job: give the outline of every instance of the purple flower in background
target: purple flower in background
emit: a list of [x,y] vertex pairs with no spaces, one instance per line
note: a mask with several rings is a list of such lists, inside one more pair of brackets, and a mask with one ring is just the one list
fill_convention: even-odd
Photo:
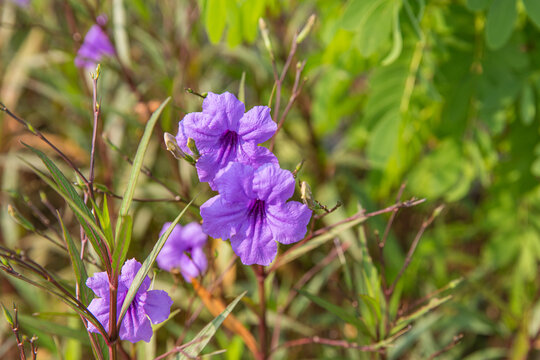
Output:
[[[203,248],[207,240],[207,236],[202,230],[201,226],[197,223],[193,222],[184,226],[176,225],[170,235],[156,259],[159,267],[164,270],[171,271],[174,269],[179,269],[186,281],[191,282],[191,279],[199,276],[205,272],[207,268],[207,260]],[[171,223],[164,223],[160,236],[165,232]]]
[[268,164],[255,169],[247,165],[236,163],[231,163],[219,175],[215,180],[216,187],[220,194],[210,199],[199,208],[203,219],[203,229],[206,233],[215,238],[230,239],[233,250],[240,258],[243,264],[248,265],[254,264],[269,265],[277,255],[277,246],[276,241],[285,244],[290,244],[299,241],[304,237],[311,215],[311,210],[305,205],[295,201],[286,202],[294,193],[295,181],[291,172],[281,169],[278,165]]
[[209,182],[211,187],[215,188],[213,180],[217,173],[231,162],[238,162],[251,165],[256,168],[261,165],[268,163],[279,163],[274,155],[267,149],[256,145],[271,138],[277,128],[276,123],[271,119],[269,106],[257,106],[245,113],[245,105],[231,93],[217,94],[209,92],[203,103],[203,112],[188,113],[179,124],[179,130],[176,138],[179,146],[184,152],[192,154],[187,145],[188,138],[192,138],[197,146],[200,156],[196,165],[200,181]]
[[77,67],[92,68],[105,56],[112,56],[115,54],[115,50],[106,33],[101,28],[99,25],[93,25],[87,33],[75,59],[75,64]]
[[[22,8],[25,8],[29,6],[30,2],[30,0],[11,0],[11,2]],[[1,0],[0,2],[1,4]]]
[[[119,332],[120,339],[129,341],[133,343],[143,340],[149,342],[153,334],[150,321],[155,324],[165,321],[169,316],[172,303],[171,299],[165,291],[159,290],[148,290],[151,282],[150,278],[146,276],[129,307],[127,312],[122,321]],[[98,319],[105,329],[108,329],[110,304],[109,280],[106,272],[97,272],[94,276],[87,279],[86,285],[99,297],[92,300],[88,308],[97,319]],[[134,258],[125,262],[122,268],[118,283],[117,302],[118,316],[129,288],[141,266]],[[88,322],[87,329],[91,332],[98,332],[97,328]]]

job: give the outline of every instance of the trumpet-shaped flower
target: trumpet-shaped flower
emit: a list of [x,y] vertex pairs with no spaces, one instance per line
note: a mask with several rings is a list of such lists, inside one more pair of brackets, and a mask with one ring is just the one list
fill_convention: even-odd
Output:
[[253,264],[268,265],[272,262],[277,253],[277,242],[284,244],[290,244],[299,241],[304,237],[311,215],[311,210],[305,205],[295,201],[286,202],[294,193],[295,181],[291,172],[282,169],[277,165],[271,164],[264,165],[256,169],[240,163],[230,163],[218,176],[214,181],[219,194],[202,205],[200,209],[203,220],[203,229],[206,233],[215,238],[230,239],[233,250],[240,258],[243,264],[249,265]]
[[99,25],[93,25],[87,33],[75,59],[75,66],[83,68],[95,68],[96,64],[105,56],[112,56],[115,54],[115,50],[106,33],[101,28]]
[[231,93],[217,94],[209,92],[203,103],[203,112],[188,113],[179,124],[179,130],[176,138],[179,146],[185,153],[193,154],[186,144],[190,137],[194,140],[200,155],[196,165],[200,181],[209,182],[211,187],[215,190],[214,178],[218,172],[232,162],[238,162],[250,165],[255,168],[267,163],[279,163],[274,155],[267,149],[256,145],[270,139],[278,127],[270,115],[270,108],[265,106],[257,106],[245,113],[245,105]]
[[[129,341],[133,343],[143,340],[149,342],[153,334],[152,328],[150,322],[156,324],[164,321],[169,317],[172,301],[166,292],[161,290],[148,290],[151,282],[150,278],[146,276],[129,307],[127,312],[122,321],[119,331],[119,335],[120,339]],[[99,321],[105,329],[108,329],[110,305],[110,290],[108,275],[104,272],[99,272],[88,278],[86,284],[99,297],[92,300],[88,308]],[[127,260],[122,268],[118,283],[117,298],[117,317],[123,304],[129,288],[141,266],[135,259]],[[87,329],[91,332],[98,332],[97,328],[88,322]]]
[[[202,230],[201,226],[198,223],[194,222],[184,226],[176,225],[170,235],[157,257],[157,263],[160,268],[167,271],[171,271],[177,269],[181,272],[186,281],[191,282],[191,279],[201,275],[207,270],[207,260],[203,248],[207,240],[207,236]],[[171,223],[165,223],[159,236],[165,233]]]

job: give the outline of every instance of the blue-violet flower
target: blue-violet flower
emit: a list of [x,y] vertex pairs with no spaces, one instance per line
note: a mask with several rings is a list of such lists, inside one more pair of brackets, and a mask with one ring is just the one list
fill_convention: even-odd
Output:
[[[203,232],[200,224],[193,222],[184,226],[176,225],[164,245],[157,257],[157,263],[160,268],[167,271],[171,271],[178,268],[186,281],[191,282],[191,279],[201,275],[207,270],[207,260],[203,248],[207,240],[207,235]],[[164,223],[160,236],[165,233],[171,223]]]
[[[150,321],[155,324],[165,321],[169,316],[172,303],[171,299],[165,291],[159,290],[148,290],[151,282],[150,278],[146,276],[129,307],[127,312],[122,321],[119,331],[119,335],[120,339],[129,341],[133,343],[143,340],[149,342],[153,334]],[[93,315],[98,319],[105,329],[108,329],[110,305],[110,291],[109,280],[106,272],[99,272],[88,278],[86,284],[99,297],[92,300],[88,308]],[[134,258],[125,262],[122,268],[118,283],[117,298],[117,302],[118,316],[129,288],[141,266]],[[98,332],[97,328],[88,322],[87,329],[91,332]]]
[[92,26],[86,35],[75,59],[75,65],[78,67],[91,68],[95,68],[96,64],[105,56],[112,56],[115,54],[115,50],[106,33],[105,33],[98,24]]
[[301,240],[306,232],[306,227],[310,220],[311,210],[305,205],[295,201],[286,202],[294,193],[295,181],[291,172],[281,169],[277,164],[268,164],[255,169],[250,166],[239,163],[231,163],[219,175],[214,181],[219,194],[206,202],[199,208],[203,219],[203,229],[206,233],[215,238],[230,239],[233,250],[240,258],[243,264],[249,265],[253,264],[268,265],[272,262],[277,253],[277,242],[284,244],[290,244]]
[[188,138],[192,138],[195,142],[200,155],[196,165],[200,181],[209,183],[211,187],[215,189],[213,181],[216,174],[231,162],[238,162],[250,165],[255,168],[266,163],[278,163],[276,158],[268,149],[256,145],[271,138],[277,128],[276,123],[271,119],[269,106],[256,106],[244,114],[246,106],[231,93],[216,94],[209,92],[203,103],[203,112],[188,113],[179,124],[179,130],[176,139],[181,149],[188,154],[192,154],[187,145]]

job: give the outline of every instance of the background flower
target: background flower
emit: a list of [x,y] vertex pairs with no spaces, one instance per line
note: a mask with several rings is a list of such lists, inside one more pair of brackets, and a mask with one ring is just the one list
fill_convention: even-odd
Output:
[[[191,279],[199,276],[205,272],[207,268],[207,260],[203,248],[207,240],[207,236],[203,231],[201,226],[198,223],[194,222],[184,226],[176,225],[156,259],[159,267],[164,270],[169,271],[179,269],[186,281],[191,282]],[[164,223],[160,236],[167,230],[171,223]]]
[[93,25],[87,33],[75,59],[75,65],[78,67],[93,68],[105,56],[112,56],[115,54],[115,50],[106,33],[101,28],[99,25]]
[[245,105],[230,93],[216,94],[209,92],[203,103],[203,112],[188,113],[179,124],[179,130],[176,138],[179,146],[185,153],[193,154],[187,146],[188,138],[193,138],[201,155],[196,165],[198,171],[199,179],[204,182],[209,182],[211,187],[215,189],[213,180],[217,173],[231,162],[238,162],[251,165],[255,168],[266,163],[279,163],[274,155],[267,149],[256,145],[271,138],[277,128],[276,123],[271,119],[269,106],[257,106],[245,113]]
[[[169,316],[172,303],[171,299],[165,291],[159,290],[148,290],[151,282],[150,278],[146,276],[129,307],[119,330],[119,335],[120,339],[129,341],[133,343],[143,340],[149,342],[153,333],[150,321],[155,324],[165,321]],[[110,303],[109,282],[108,275],[104,272],[99,272],[88,278],[86,284],[99,298],[93,299],[88,307],[94,316],[98,319],[105,329],[108,329]],[[129,259],[122,268],[118,283],[117,302],[118,315],[123,304],[125,297],[134,278],[141,266],[139,262],[134,259]],[[91,332],[98,332],[98,330],[89,322],[87,328]]]
[[206,233],[215,238],[230,239],[233,250],[241,259],[242,263],[249,265],[253,264],[268,265],[272,262],[277,253],[277,246],[276,241],[285,244],[290,244],[301,240],[306,232],[306,228],[311,216],[311,210],[305,205],[295,201],[286,202],[294,193],[295,182],[291,172],[281,169],[278,165],[268,164],[255,169],[247,165],[232,162],[215,180],[216,187],[220,194],[212,198],[202,205],[200,209],[203,220],[203,229]]

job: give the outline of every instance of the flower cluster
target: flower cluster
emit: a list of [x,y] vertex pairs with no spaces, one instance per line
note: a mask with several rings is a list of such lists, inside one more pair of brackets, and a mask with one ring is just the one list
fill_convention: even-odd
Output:
[[230,239],[232,247],[243,263],[247,265],[255,264],[270,265],[277,253],[277,242],[289,244],[302,240],[312,213],[307,206],[295,201],[286,202],[294,194],[295,182],[292,173],[279,167],[278,159],[267,149],[258,145],[272,137],[277,128],[276,123],[270,118],[270,108],[263,106],[257,106],[245,113],[244,104],[231,93],[217,94],[209,93],[203,103],[203,112],[189,113],[179,124],[179,131],[176,138],[179,146],[186,153],[193,154],[187,145],[188,139],[194,140],[200,156],[196,164],[199,180],[209,183],[219,194],[200,206],[204,232],[215,238]]
[[75,59],[75,66],[82,68],[95,68],[96,64],[105,56],[112,56],[116,53],[114,47],[106,34],[100,26],[105,24],[106,20],[102,15],[98,19],[98,23],[92,26],[87,33]]
[[[165,321],[169,317],[172,300],[165,291],[159,290],[148,290],[151,282],[150,278],[146,276],[129,307],[127,312],[122,321],[119,331],[119,335],[120,339],[129,341],[133,343],[143,340],[149,342],[153,334],[150,321],[155,324]],[[109,280],[106,272],[99,272],[88,278],[86,284],[99,297],[92,300],[87,309],[99,320],[105,329],[108,329],[110,305],[110,289]],[[129,288],[142,264],[134,259],[127,260],[122,268],[118,283],[117,296],[117,311],[120,312]],[[98,329],[89,322],[86,329],[90,332],[98,332]]]
[[[207,260],[203,248],[207,240],[207,236],[203,231],[200,225],[194,222],[184,226],[176,225],[166,241],[156,260],[159,267],[164,270],[168,271],[179,270],[187,282],[191,282],[191,279],[201,275],[207,270]],[[160,234],[161,235],[166,232],[171,223],[165,223]]]

